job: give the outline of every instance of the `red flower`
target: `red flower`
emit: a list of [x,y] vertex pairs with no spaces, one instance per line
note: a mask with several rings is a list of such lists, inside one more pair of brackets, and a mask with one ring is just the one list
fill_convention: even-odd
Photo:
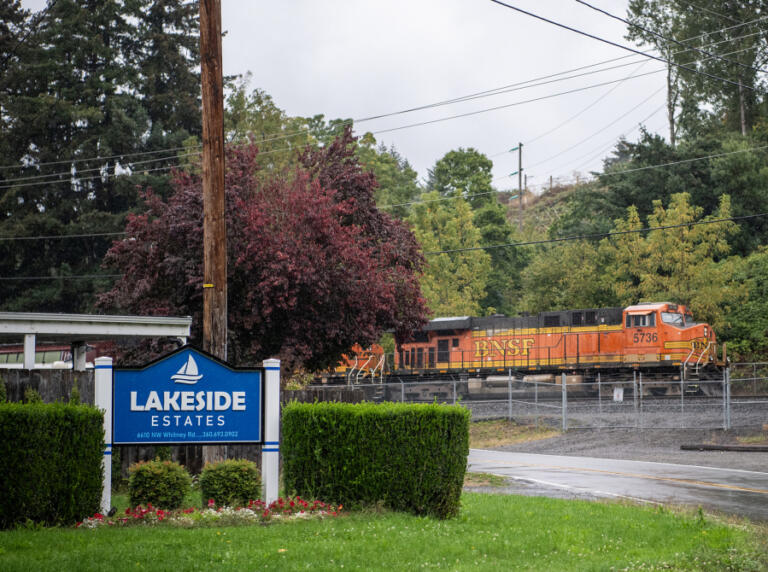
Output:
[[209,508],[213,508],[215,506],[215,502],[212,498],[208,500],[208,506]]

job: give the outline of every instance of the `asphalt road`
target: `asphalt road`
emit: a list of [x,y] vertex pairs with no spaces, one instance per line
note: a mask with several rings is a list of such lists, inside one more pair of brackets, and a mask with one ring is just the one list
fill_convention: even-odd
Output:
[[511,479],[510,487],[503,492],[532,495],[590,499],[603,498],[620,498],[643,502],[693,506],[768,522],[768,472],[656,462],[540,454],[471,449],[468,471],[495,474]]

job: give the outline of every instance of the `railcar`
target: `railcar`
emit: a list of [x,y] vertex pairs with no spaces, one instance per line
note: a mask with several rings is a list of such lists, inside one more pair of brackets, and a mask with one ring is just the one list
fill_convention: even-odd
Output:
[[697,323],[685,305],[663,302],[639,304],[627,307],[597,308],[547,312],[513,317],[498,315],[483,317],[450,317],[434,319],[408,341],[397,345],[394,362],[394,373],[422,376],[458,373],[478,379],[511,370],[533,376],[549,375],[557,381],[557,373],[567,372],[576,375],[598,371],[608,374],[638,370],[650,376],[679,375],[679,379],[696,380],[713,373],[724,364],[724,356],[719,360],[715,333],[707,323]]

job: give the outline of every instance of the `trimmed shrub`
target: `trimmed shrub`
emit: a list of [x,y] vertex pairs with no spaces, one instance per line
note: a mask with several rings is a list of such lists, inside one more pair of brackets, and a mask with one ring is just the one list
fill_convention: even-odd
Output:
[[0,527],[6,528],[28,520],[49,525],[74,523],[98,511],[102,493],[102,463],[104,442],[103,425],[103,413],[88,405],[7,403],[0,405]]
[[292,403],[285,407],[282,418],[282,449],[285,490],[309,498],[321,498],[347,506],[383,504],[391,509],[444,518],[455,516],[458,512],[469,447],[469,412],[460,406],[391,404]]
[[190,491],[192,479],[186,469],[178,463],[170,461],[142,461],[129,467],[129,498],[132,506],[145,505],[151,504],[156,507],[170,510],[180,508],[186,495]]
[[260,498],[261,486],[261,475],[255,463],[244,459],[233,459],[207,464],[202,471],[200,478],[200,485],[203,502],[213,499],[217,505],[234,507],[247,505],[248,501]]
[[69,403],[72,405],[79,405],[81,402],[81,395],[78,386],[77,379],[75,379],[72,390],[71,390],[69,398]]
[[41,395],[38,391],[33,388],[25,388],[23,399],[24,403],[29,404],[43,403]]

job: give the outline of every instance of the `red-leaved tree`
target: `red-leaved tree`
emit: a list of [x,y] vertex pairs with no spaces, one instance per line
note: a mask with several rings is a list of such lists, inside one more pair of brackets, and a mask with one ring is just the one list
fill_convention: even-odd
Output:
[[[348,131],[324,149],[304,151],[294,172],[269,175],[258,173],[256,145],[235,146],[227,150],[226,190],[228,250],[228,360],[233,363],[253,365],[268,357],[280,357],[289,368],[321,369],[335,363],[355,342],[365,345],[375,342],[385,330],[393,330],[400,339],[425,321],[426,307],[417,282],[423,262],[416,239],[403,224],[376,209],[373,194],[377,184],[374,176],[360,168],[354,153],[355,142]],[[192,341],[200,344],[202,332],[203,214],[200,176],[180,171],[174,174],[173,193],[166,202],[149,190],[145,191],[146,212],[129,217],[126,237],[114,243],[104,262],[124,275],[111,290],[100,297],[101,308],[147,315],[193,315]]]

